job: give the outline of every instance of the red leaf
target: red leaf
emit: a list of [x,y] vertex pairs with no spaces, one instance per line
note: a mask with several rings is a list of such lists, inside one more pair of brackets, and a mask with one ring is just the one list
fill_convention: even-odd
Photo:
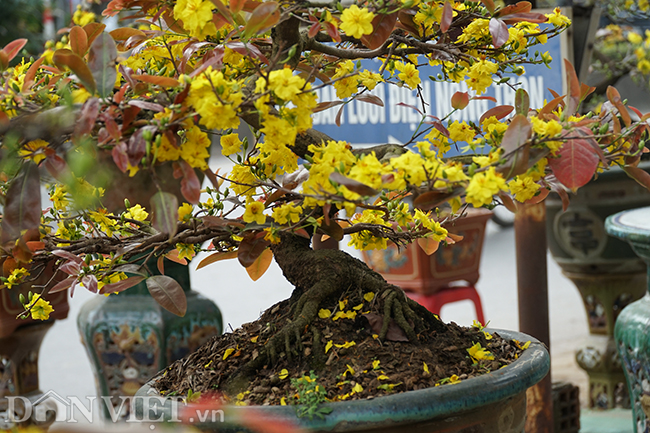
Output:
[[354,98],[357,100],[373,104],[379,106],[383,107],[384,105],[383,101],[377,96],[369,94],[361,94]]
[[25,231],[35,231],[38,233],[41,217],[41,207],[40,178],[38,166],[31,161],[24,164],[18,174],[10,183],[6,194],[3,212],[3,216],[0,225],[2,230],[1,239],[3,245],[7,243],[17,241]]
[[44,57],[40,57],[30,66],[25,74],[25,76],[22,88],[22,92],[27,92],[31,87],[33,85],[36,73],[41,65],[45,59]]
[[74,276],[70,276],[64,280],[54,285],[48,292],[48,294],[51,294],[63,291],[68,289],[72,289],[76,283],[78,278]]
[[162,105],[155,103],[142,100],[132,100],[128,101],[129,105],[143,109],[158,112],[162,112],[164,111],[164,107]]
[[83,27],[83,29],[86,33],[88,38],[88,45],[92,45],[95,39],[103,32],[107,25],[93,22],[88,24]]
[[320,22],[316,21],[318,22],[314,22],[310,27],[308,32],[308,36],[309,38],[313,38],[317,35],[320,30],[321,26]]
[[196,270],[200,269],[218,261],[235,258],[239,256],[237,251],[231,251],[229,252],[219,252],[212,254],[204,259],[197,265]]
[[64,258],[71,261],[78,263],[80,263],[84,261],[79,257],[78,256],[64,250],[54,250],[53,249],[52,254],[58,257]]
[[515,107],[508,105],[501,105],[492,108],[488,110],[480,117],[479,124],[483,123],[484,120],[489,118],[493,116],[499,120],[505,117],[513,111]]
[[109,32],[109,33],[114,40],[127,40],[132,37],[136,35],[146,39],[146,34],[142,31],[134,28],[128,27],[121,27],[123,28],[118,28]]
[[501,145],[505,152],[505,155],[515,151],[531,137],[532,133],[532,127],[530,122],[525,115],[517,114],[513,118],[504,135]]
[[150,294],[161,306],[177,316],[184,316],[187,309],[187,300],[184,291],[178,282],[169,276],[161,275],[155,275],[146,279],[146,284]]
[[398,14],[396,12],[389,14],[377,14],[372,21],[373,31],[371,34],[362,36],[360,40],[367,47],[372,50],[381,47],[391,34],[396,24]]
[[235,13],[237,13],[243,10],[246,0],[229,0],[229,6],[231,10]]
[[508,5],[498,11],[496,14],[497,17],[502,17],[506,15],[516,14],[521,13],[526,13],[530,12],[532,8],[532,4],[527,1],[521,1],[514,4]]
[[316,113],[330,108],[336,106],[341,105],[345,102],[341,101],[331,101],[327,102],[324,102],[318,103],[316,107],[314,108],[313,113]]
[[81,57],[68,49],[59,49],[53,53],[53,61],[58,67],[67,66],[74,73],[84,86],[89,93],[94,94],[96,89],[95,81],[93,75],[88,67]]
[[133,287],[146,279],[144,276],[132,276],[118,282],[104,285],[99,291],[100,294],[105,294],[118,293]]
[[2,50],[6,55],[8,63],[20,52],[20,51],[25,45],[29,40],[22,38],[21,39],[17,39],[11,42],[5,46]]
[[469,95],[467,92],[457,92],[452,96],[451,100],[451,104],[452,108],[459,110],[466,108],[469,103],[470,100]]
[[566,72],[566,76],[568,89],[567,92],[568,96],[567,107],[568,114],[574,114],[579,106],[580,100],[580,90],[581,86],[574,68],[571,62],[564,58],[564,63]]
[[442,33],[446,33],[449,29],[451,25],[453,18],[453,8],[449,0],[446,0],[444,4],[441,18],[440,29]]
[[532,23],[543,23],[548,21],[548,18],[544,15],[540,13],[529,12],[527,13],[521,13],[511,14],[503,18],[503,22],[509,25],[524,21]]
[[73,26],[70,30],[69,35],[69,41],[72,51],[82,57],[84,56],[88,48],[88,37],[85,31],[81,27],[77,26]]
[[239,263],[246,268],[252,265],[262,253],[270,244],[270,242],[264,239],[264,233],[258,233],[258,234],[244,238],[240,243],[237,255]]
[[177,79],[168,77],[147,75],[145,74],[141,75],[137,74],[133,74],[132,77],[134,79],[151,84],[157,85],[163,87],[177,87],[181,84]]
[[608,86],[606,93],[609,100],[618,110],[625,124],[628,128],[631,124],[631,118],[627,109],[624,105],[621,100],[620,94],[617,89],[612,86]]
[[181,192],[187,201],[192,204],[198,204],[200,199],[201,183],[193,168],[184,160],[180,160],[173,165],[179,164],[183,176],[181,180]]
[[127,147],[125,142],[120,142],[115,145],[111,151],[112,157],[114,162],[120,171],[124,173],[128,170],[128,163],[129,161],[127,153]]
[[272,251],[268,248],[266,248],[255,261],[256,262],[245,268],[250,277],[253,281],[257,281],[268,269],[273,259],[273,255]]
[[378,191],[358,181],[349,178],[337,172],[330,173],[329,179],[345,187],[351,191],[364,196],[373,196],[379,193]]
[[83,277],[82,278],[82,282],[85,288],[92,293],[97,293],[98,291],[98,283],[97,279],[95,275],[87,275]]
[[641,185],[645,187],[646,189],[650,190],[650,174],[644,170],[637,167],[629,166],[624,166],[623,168],[626,173],[633,179]]
[[261,33],[277,24],[280,18],[279,5],[276,1],[268,1],[263,3],[253,11],[251,15],[246,22],[244,29],[244,37],[249,38],[259,33]]
[[[591,144],[588,143],[587,139],[570,139],[565,142],[559,150],[556,158],[549,158],[549,166],[558,180],[566,187],[574,191],[589,182],[595,173],[599,162],[599,157],[594,151]],[[571,135],[571,132],[566,133]]]
[[501,20],[497,18],[491,18],[489,24],[489,29],[491,34],[494,47],[498,48],[505,44],[508,40],[510,35],[506,24]]

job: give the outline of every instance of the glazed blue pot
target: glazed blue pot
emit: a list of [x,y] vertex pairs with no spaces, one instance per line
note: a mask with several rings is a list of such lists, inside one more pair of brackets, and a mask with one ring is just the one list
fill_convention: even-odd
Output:
[[[276,419],[285,420],[310,431],[325,432],[356,432],[360,431],[403,432],[411,430],[419,432],[459,432],[468,430],[480,432],[524,432],[526,413],[526,390],[540,381],[548,374],[550,366],[549,354],[542,343],[527,335],[512,331],[495,330],[503,337],[524,342],[530,340],[531,344],[515,362],[499,370],[457,383],[363,400],[327,403],[332,412],[323,418],[297,418],[295,406],[254,406],[255,412]],[[137,391],[134,403],[136,418],[144,422],[155,420],[178,421],[182,403],[177,400],[162,397],[150,386],[154,379]],[[205,423],[196,422],[202,417],[198,414],[193,424],[201,430],[210,432],[251,431],[230,423],[229,418],[239,419],[238,411],[247,411],[246,407],[229,407],[222,412],[223,419],[213,419]]]

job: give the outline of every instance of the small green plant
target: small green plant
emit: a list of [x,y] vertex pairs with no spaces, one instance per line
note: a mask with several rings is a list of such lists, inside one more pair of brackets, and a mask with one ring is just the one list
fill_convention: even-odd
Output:
[[296,389],[298,397],[297,417],[302,417],[307,416],[311,421],[315,415],[323,420],[325,415],[331,413],[332,408],[320,407],[320,404],[327,401],[325,388],[317,383],[317,377],[312,370],[308,376],[304,376],[298,379],[291,379],[292,386]]
[[201,392],[192,392],[191,388],[190,390],[189,388],[187,395],[186,400],[185,398],[186,403],[191,403],[197,401],[201,396]]

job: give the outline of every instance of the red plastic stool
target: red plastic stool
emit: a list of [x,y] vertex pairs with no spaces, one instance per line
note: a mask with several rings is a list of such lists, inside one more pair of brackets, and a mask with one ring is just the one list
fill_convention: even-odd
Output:
[[407,296],[414,300],[426,308],[431,312],[439,316],[443,305],[464,300],[470,300],[474,303],[477,319],[481,324],[485,325],[485,321],[479,294],[474,286],[455,286],[448,287],[429,295],[425,295],[417,293],[406,291]]

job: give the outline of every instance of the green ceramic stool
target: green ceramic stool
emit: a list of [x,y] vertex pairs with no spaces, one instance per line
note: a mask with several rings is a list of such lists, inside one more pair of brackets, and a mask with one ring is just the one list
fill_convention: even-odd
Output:
[[[190,288],[189,267],[176,264],[165,264],[165,274],[177,280],[185,292],[187,299],[187,311],[184,317],[179,317],[162,308],[150,295],[144,282],[117,295],[99,296],[85,303],[78,317],[78,326],[80,334],[93,368],[102,414],[105,419],[127,420],[131,413],[130,397],[155,374],[173,362],[195,351],[212,336],[223,332],[222,317],[219,308],[211,301]],[[155,260],[148,269],[156,270]],[[111,399],[111,407],[106,405],[107,396]]]
[[[639,433],[647,432],[650,425],[648,419],[650,412],[650,292],[646,292],[645,296],[625,307],[618,317],[615,327],[615,338],[619,355],[622,362],[630,396],[634,418],[634,432]],[[650,207],[644,207],[615,214],[607,218],[605,226],[608,233],[629,242],[636,254],[642,258],[650,268]]]

